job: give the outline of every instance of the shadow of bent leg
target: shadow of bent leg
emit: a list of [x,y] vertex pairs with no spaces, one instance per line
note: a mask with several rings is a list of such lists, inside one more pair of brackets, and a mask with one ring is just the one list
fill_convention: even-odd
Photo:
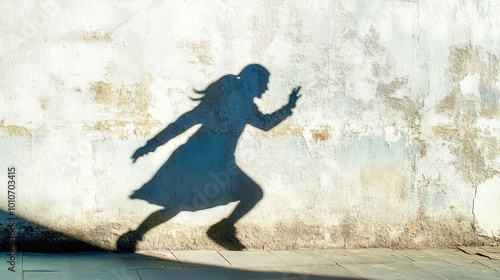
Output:
[[129,231],[119,237],[116,243],[116,247],[117,251],[122,252],[135,252],[137,243],[142,240],[143,236],[150,230],[159,225],[169,220],[174,217],[178,212],[174,213],[166,209],[156,211],[149,216],[140,224],[136,230]]
[[252,179],[243,173],[242,174],[238,181],[241,185],[235,199],[240,201],[232,213],[230,214],[228,218],[222,220],[216,224],[212,225],[207,232],[208,237],[216,243],[228,250],[240,251],[246,249],[246,248],[236,236],[236,230],[234,224],[251,210],[263,197],[263,191]]

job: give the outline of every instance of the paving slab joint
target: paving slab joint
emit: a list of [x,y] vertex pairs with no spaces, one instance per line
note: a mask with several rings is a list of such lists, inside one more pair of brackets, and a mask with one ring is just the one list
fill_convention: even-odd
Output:
[[232,263],[226,258],[218,251],[217,252],[226,262],[230,264],[231,267],[233,267]]
[[344,267],[340,264],[336,262],[335,263],[336,265],[347,271],[352,274],[361,279],[366,279],[356,273]]

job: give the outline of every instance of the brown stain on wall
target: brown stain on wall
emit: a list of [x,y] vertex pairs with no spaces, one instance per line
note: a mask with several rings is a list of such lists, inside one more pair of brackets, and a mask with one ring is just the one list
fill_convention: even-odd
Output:
[[110,83],[106,83],[102,81],[100,81],[96,83],[92,85],[91,84],[91,89],[96,92],[95,93],[95,100],[101,103],[110,103],[114,101],[116,99],[114,94],[112,91],[112,87]]
[[378,54],[381,53],[385,53],[386,51],[385,47],[379,44],[379,38],[380,34],[376,31],[374,27],[372,27],[374,26],[370,27],[368,36],[366,36],[366,40],[362,43],[364,43],[364,52],[365,56],[370,57],[374,57]]
[[82,30],[80,31],[73,31],[56,38],[50,39],[45,39],[44,41],[45,43],[49,42],[61,44],[59,43],[72,43],[83,42],[87,43],[96,42],[113,42],[109,32],[102,30]]
[[201,64],[207,66],[209,66],[213,64],[213,60],[211,56],[211,45],[210,41],[202,41],[198,42],[189,43],[188,48],[191,54],[191,58],[190,62],[194,64]]
[[27,128],[19,126],[14,125],[4,126],[4,120],[1,120],[0,123],[0,130],[7,132],[10,136],[30,136],[31,134],[29,130]]
[[126,101],[128,101],[133,98],[136,108],[143,114],[150,115],[147,112],[151,99],[148,92],[147,92],[150,81],[151,83],[151,78],[149,77],[133,84],[132,88],[133,94],[134,92],[133,97],[130,98]]
[[111,43],[112,39],[109,32],[102,31],[96,30],[92,30],[90,31],[83,31],[80,33],[75,35],[76,38],[81,38],[83,41],[88,42],[107,41]]
[[382,70],[380,64],[378,62],[374,61],[371,64],[372,68],[372,72],[374,77],[377,78],[382,75],[381,74]]
[[32,46],[36,46],[36,44],[50,44],[59,45],[79,43],[108,42],[112,42],[113,40],[109,31],[105,30],[83,30],[79,31],[77,30],[73,30],[67,33],[60,36],[48,37],[50,36],[40,36],[39,38],[33,37],[28,41],[23,42],[20,46],[24,46],[24,47],[28,45]]
[[128,84],[115,85],[108,82],[100,81],[91,84],[91,89],[95,94],[95,100],[100,103],[110,105],[116,106],[121,109],[132,108],[136,111],[138,110],[141,112],[146,113],[149,106],[150,97],[147,91],[151,78],[147,77],[140,81]]
[[285,135],[296,136],[303,136],[305,130],[304,127],[296,125],[291,124],[285,121],[284,122],[275,127],[271,130],[269,131],[265,131],[257,129],[255,130],[255,134],[257,138],[261,139],[262,138],[268,138],[277,137]]
[[310,130],[311,133],[313,138],[316,142],[320,142],[328,140],[330,138],[329,127],[325,126],[321,126],[321,127],[313,129]]
[[47,98],[40,98],[39,101],[40,105],[42,110],[47,110],[48,108],[49,99]]
[[265,50],[271,45],[274,40],[278,30],[282,25],[280,21],[279,15],[285,11],[285,7],[281,3],[275,2],[262,2],[261,5],[262,9],[260,9],[258,13],[253,14],[251,19],[252,25],[251,30],[252,34],[252,38],[251,43],[252,53],[254,57],[261,57],[263,53],[263,50]]
[[[282,136],[286,135],[296,137],[303,137],[306,132],[307,128],[303,126],[296,125],[288,123],[284,123],[277,126],[270,131],[255,130],[256,138],[262,139],[263,138],[270,138]],[[317,143],[326,141],[332,137],[330,133],[331,127],[326,125],[322,125],[324,126],[319,126],[308,130],[311,134],[313,140]]]

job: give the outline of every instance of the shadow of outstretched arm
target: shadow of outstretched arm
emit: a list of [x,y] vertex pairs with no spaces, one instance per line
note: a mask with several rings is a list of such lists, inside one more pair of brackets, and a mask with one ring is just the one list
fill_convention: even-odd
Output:
[[299,92],[301,87],[298,87],[293,89],[292,93],[290,95],[288,104],[271,114],[262,114],[255,106],[255,117],[249,121],[249,124],[264,131],[268,131],[273,128],[284,120],[288,117],[292,115],[292,109],[295,108],[297,100],[300,98]]
[[176,121],[170,124],[163,130],[156,135],[156,136],[149,140],[147,142],[144,146],[137,149],[131,157],[134,162],[140,157],[145,155],[156,150],[156,148],[166,143],[170,140],[174,138],[187,130],[193,126],[201,122],[201,117],[199,112],[196,108],[179,117]]

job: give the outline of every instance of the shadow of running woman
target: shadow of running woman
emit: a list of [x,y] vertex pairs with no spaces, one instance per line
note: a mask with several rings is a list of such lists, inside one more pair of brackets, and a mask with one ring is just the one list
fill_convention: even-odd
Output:
[[226,75],[203,90],[195,92],[204,95],[198,99],[200,103],[192,110],[184,114],[136,151],[132,157],[133,161],[157,148],[196,124],[202,124],[186,143],[180,146],[169,158],[152,179],[131,195],[132,199],[141,199],[165,208],[153,213],[140,224],[136,230],[127,232],[118,239],[116,248],[120,251],[134,251],[137,243],[145,233],[156,226],[169,220],[182,211],[195,211],[239,201],[233,212],[226,218],[211,226],[207,232],[210,239],[229,250],[241,250],[246,248],[237,238],[234,224],[254,207],[263,197],[263,190],[236,165],[234,153],[239,138],[247,124],[268,131],[291,115],[298,99],[300,87],[295,88],[290,95],[288,104],[270,115],[261,113],[254,102],[254,98],[260,98],[267,88],[270,73],[261,65],[253,64],[245,67],[239,75]]

